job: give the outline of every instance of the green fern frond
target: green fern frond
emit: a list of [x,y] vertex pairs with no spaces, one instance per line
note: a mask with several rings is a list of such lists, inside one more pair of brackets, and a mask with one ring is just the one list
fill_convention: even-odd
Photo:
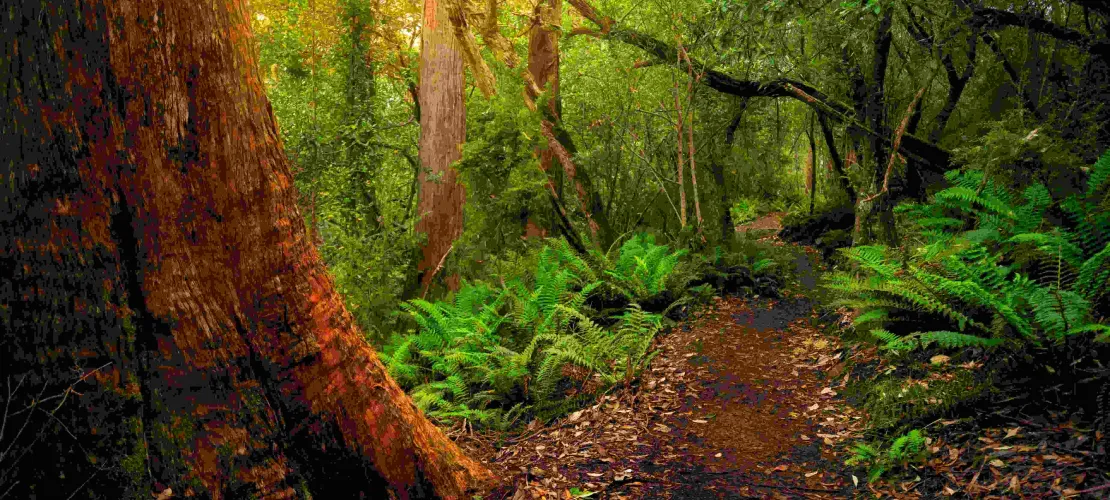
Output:
[[920,340],[921,347],[925,347],[932,343],[935,343],[942,347],[951,349],[968,347],[972,346],[989,347],[1001,345],[1002,339],[985,338],[957,332],[945,331],[931,331],[912,334]]

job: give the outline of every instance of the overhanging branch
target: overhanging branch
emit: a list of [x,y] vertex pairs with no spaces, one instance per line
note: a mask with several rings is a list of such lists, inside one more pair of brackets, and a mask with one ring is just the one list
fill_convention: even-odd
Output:
[[[690,58],[690,62],[702,76],[701,83],[719,92],[743,98],[760,97],[779,98],[784,97],[802,101],[835,120],[849,125],[877,138],[884,146],[891,147],[892,130],[873,130],[863,123],[857,121],[850,107],[834,100],[809,84],[791,79],[778,79],[766,81],[742,80],[710,67],[698,59]],[[583,16],[601,27],[599,36],[612,39],[642,49],[662,64],[680,68],[677,48],[650,35],[634,30],[615,27],[612,19],[602,15],[585,0],[568,0]],[[947,169],[951,160],[951,154],[947,151],[907,133],[902,139],[901,148],[902,152],[930,166],[932,170],[942,171]]]

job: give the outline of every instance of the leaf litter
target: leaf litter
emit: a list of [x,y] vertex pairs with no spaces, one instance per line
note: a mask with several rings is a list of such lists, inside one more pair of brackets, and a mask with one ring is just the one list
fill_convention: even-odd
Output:
[[862,414],[838,396],[845,364],[838,341],[820,332],[810,302],[803,300],[751,301],[740,298],[716,298],[711,306],[656,341],[659,354],[632,387],[621,387],[598,399],[595,404],[542,427],[536,425],[514,439],[485,436],[455,436],[458,442],[494,470],[504,483],[489,498],[569,498],[592,492],[591,498],[841,498],[857,488],[844,461],[847,445],[859,438],[865,422]]

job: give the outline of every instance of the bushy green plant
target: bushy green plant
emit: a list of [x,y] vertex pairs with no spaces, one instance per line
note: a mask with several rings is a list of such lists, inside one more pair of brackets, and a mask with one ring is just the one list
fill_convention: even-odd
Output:
[[[669,246],[656,244],[652,235],[642,233],[635,235],[622,245],[616,257],[605,272],[612,280],[614,286],[632,300],[641,300],[661,293],[668,288],[668,280],[672,277],[681,258],[687,254],[686,250],[672,251]],[[680,282],[679,287],[686,284]]]
[[[1098,321],[1092,304],[1104,295],[1110,272],[1110,214],[1104,201],[1110,162],[1110,152],[1093,165],[1086,190],[1059,203],[1072,225],[1059,227],[1047,222],[1047,211],[1054,203],[1045,186],[1033,184],[1017,197],[980,172],[949,172],[951,187],[937,193],[927,205],[903,205],[897,210],[915,224],[920,244],[904,257],[881,245],[855,247],[844,253],[857,270],[833,273],[826,286],[842,295],[839,303],[862,311],[854,325],[865,326],[888,348],[899,352],[934,343],[947,347],[992,346],[1007,340],[1038,345],[1074,334],[1097,333],[1097,340],[1108,340],[1108,327]],[[927,323],[929,330],[918,329]]]
[[874,482],[883,476],[886,472],[905,467],[910,464],[923,462],[927,452],[925,436],[920,430],[915,429],[893,440],[888,448],[883,449],[864,443],[858,443],[852,447],[852,456],[844,462],[849,466],[863,465],[868,467],[868,482]]
[[574,407],[584,399],[616,383],[631,378],[645,366],[651,341],[661,326],[661,316],[644,311],[632,301],[608,328],[600,326],[585,301],[604,283],[598,279],[610,278],[616,288],[633,290],[633,297],[648,297],[661,290],[682,252],[670,252],[668,247],[639,236],[622,246],[612,265],[599,251],[580,257],[562,240],[552,240],[540,251],[531,275],[513,277],[495,286],[481,282],[465,283],[450,301],[413,300],[401,306],[417,322],[418,332],[393,338],[380,353],[390,375],[409,391],[417,405],[433,418],[444,420],[463,419],[491,427],[506,428],[526,414],[547,419]]
[[733,223],[739,225],[755,220],[758,216],[758,204],[747,199],[741,199],[732,205],[730,209]]

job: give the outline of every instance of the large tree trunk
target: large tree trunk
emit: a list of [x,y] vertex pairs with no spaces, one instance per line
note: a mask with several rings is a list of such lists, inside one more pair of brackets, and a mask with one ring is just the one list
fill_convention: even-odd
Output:
[[[457,172],[450,166],[461,157],[461,148],[465,140],[465,121],[463,55],[450,20],[447,2],[440,0],[425,0],[419,82],[420,123],[421,127],[419,155],[423,169],[420,174],[421,189],[418,204],[418,212],[421,218],[416,227],[417,231],[428,235],[418,267],[426,291],[435,272],[463,230],[464,187],[457,182]],[[452,289],[457,288],[457,280],[448,278],[447,283]]]
[[490,476],[425,419],[392,380],[355,327],[308,236],[270,106],[264,95],[243,1],[61,0],[12,4],[0,18],[0,80],[7,102],[0,112],[0,374],[3,429],[0,433],[0,493],[15,498],[64,498],[89,489],[104,498],[152,498],[154,494],[224,498],[290,498],[309,490],[317,498],[468,496]]

